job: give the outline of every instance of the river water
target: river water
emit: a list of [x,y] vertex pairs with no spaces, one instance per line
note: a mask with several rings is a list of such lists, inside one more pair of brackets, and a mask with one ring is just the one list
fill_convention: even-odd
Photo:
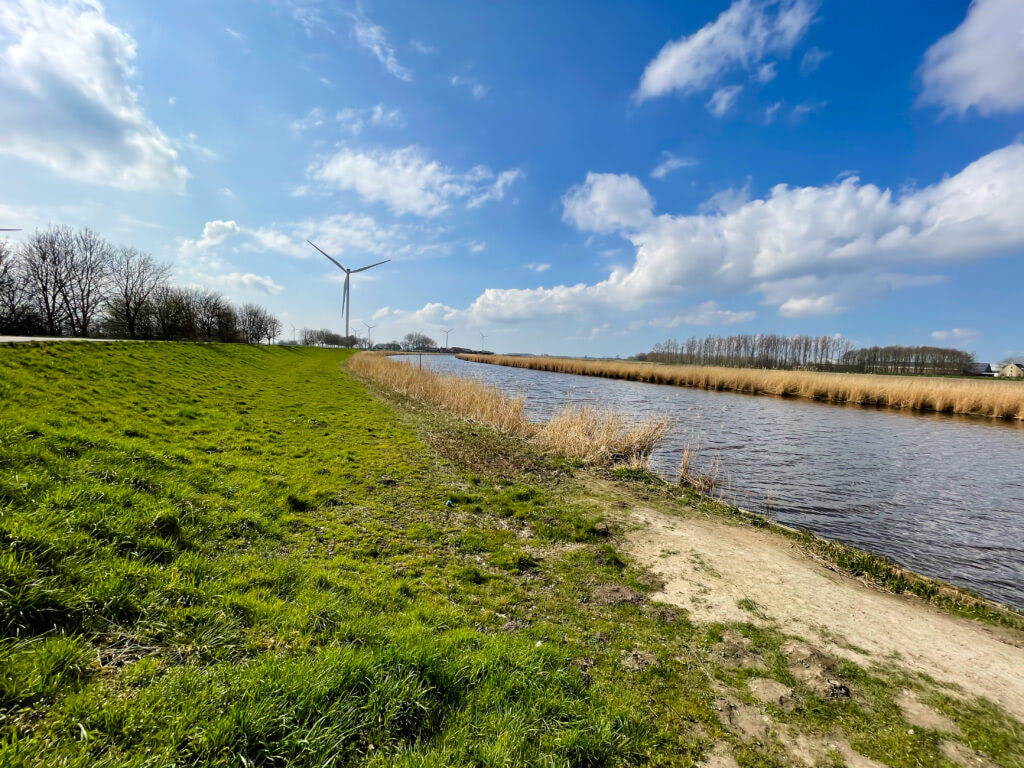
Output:
[[1024,424],[938,414],[911,413],[581,376],[467,362],[453,357],[429,355],[422,358],[424,367],[483,380],[511,394],[525,395],[528,417],[540,421],[567,403],[592,405],[638,419],[668,413],[674,425],[652,454],[652,469],[668,479],[674,479],[683,450],[690,441],[700,445],[700,464],[707,465],[716,454],[720,463],[719,496],[746,509],[769,514],[773,519],[886,556],[912,570],[957,584],[1016,608],[1024,608]]

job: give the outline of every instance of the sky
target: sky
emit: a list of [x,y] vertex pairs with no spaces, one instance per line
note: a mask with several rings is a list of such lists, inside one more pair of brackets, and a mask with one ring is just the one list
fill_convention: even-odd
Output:
[[1024,354],[1024,4],[1018,0],[935,0],[851,3],[838,0],[692,0],[688,2],[559,2],[234,0],[155,3],[138,0],[6,0],[0,6],[0,226],[32,230],[52,224],[88,225],[116,242],[135,245],[172,264],[175,281],[265,305],[291,326],[343,329],[341,272],[304,242],[308,237],[350,269],[389,258],[391,262],[352,277],[352,325],[379,342],[417,331],[461,345],[516,352],[626,356],[665,339],[712,333],[842,334],[859,344],[932,344],[973,350],[983,362]]

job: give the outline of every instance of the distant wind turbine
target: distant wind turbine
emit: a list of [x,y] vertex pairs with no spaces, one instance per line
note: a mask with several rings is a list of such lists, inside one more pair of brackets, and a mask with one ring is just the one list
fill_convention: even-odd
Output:
[[372,347],[371,333],[372,329],[376,327],[375,325],[369,325],[363,321],[363,325],[367,328],[367,349],[373,348]]
[[480,331],[481,346],[481,350],[485,349],[484,348],[484,344],[486,337],[484,333]]
[[449,333],[455,329],[449,329],[441,328],[440,330],[445,333],[445,348],[447,349],[449,345],[448,344]]
[[351,274],[361,272],[391,261],[388,259],[357,269],[347,269],[336,260],[316,245],[307,239],[308,243],[333,263],[340,269],[345,272],[344,288],[343,293],[343,304],[342,308],[345,315],[345,338],[349,337],[350,291],[350,278]]

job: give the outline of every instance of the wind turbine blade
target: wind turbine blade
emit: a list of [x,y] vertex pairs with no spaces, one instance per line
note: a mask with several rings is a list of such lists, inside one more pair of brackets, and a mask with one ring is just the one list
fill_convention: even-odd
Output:
[[362,272],[371,268],[391,261],[390,259],[389,259],[357,269],[351,270],[352,273]]
[[316,245],[307,239],[306,242],[313,247],[337,266],[344,271],[346,272],[350,271],[348,270],[336,260]]
[[12,232],[21,231],[20,229],[12,228],[0,228],[0,231],[5,232]]

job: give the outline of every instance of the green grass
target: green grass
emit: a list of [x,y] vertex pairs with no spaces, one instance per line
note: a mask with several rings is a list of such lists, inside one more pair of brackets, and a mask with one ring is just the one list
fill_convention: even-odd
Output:
[[[794,687],[798,707],[777,716],[791,728],[816,734],[842,725],[852,744],[892,766],[943,765],[935,733],[910,734],[892,703],[892,678],[847,664],[841,671],[858,695],[846,702],[824,701],[792,679],[778,655],[784,635],[749,624],[703,627],[649,602],[604,605],[590,597],[603,584],[650,592],[651,580],[616,549],[599,512],[583,501],[574,476],[584,470],[489,431],[366,386],[344,372],[344,351],[220,345],[129,344],[0,346],[0,765],[7,766],[499,766],[692,765],[723,739],[743,766],[781,766],[789,762],[780,743],[744,741],[723,725],[716,700],[724,689],[743,699],[749,674],[720,653],[722,632],[744,632],[771,675]],[[935,705],[950,711],[976,748],[1006,767],[1021,759],[1022,728],[980,700],[966,708],[934,691]],[[656,661],[642,669],[624,667],[622,656],[641,650]]]

